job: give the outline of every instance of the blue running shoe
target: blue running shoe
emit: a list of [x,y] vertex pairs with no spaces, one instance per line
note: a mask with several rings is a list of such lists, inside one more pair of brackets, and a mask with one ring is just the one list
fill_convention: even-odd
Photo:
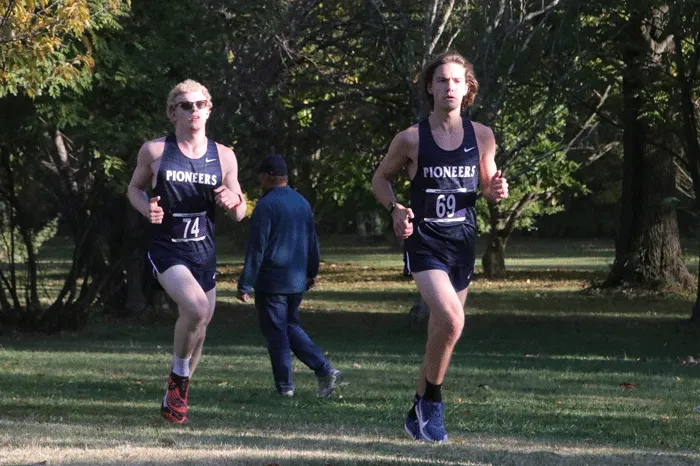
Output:
[[448,442],[448,437],[444,425],[444,406],[442,402],[438,402],[427,400],[421,398],[416,405],[416,410],[420,434],[422,440],[437,442]]
[[405,432],[414,440],[421,441],[422,439],[420,432],[419,424],[417,416],[413,413],[413,409],[407,413],[405,422],[404,427]]

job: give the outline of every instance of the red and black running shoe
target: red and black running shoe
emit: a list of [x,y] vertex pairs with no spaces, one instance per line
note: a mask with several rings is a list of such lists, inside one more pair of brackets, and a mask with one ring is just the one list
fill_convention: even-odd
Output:
[[178,414],[172,411],[169,407],[161,406],[161,416],[167,421],[171,423],[178,424],[183,424],[187,422],[187,417]]
[[188,401],[187,403],[188,394],[189,378],[179,376],[173,373],[171,373],[168,380],[168,384],[166,398],[167,407],[175,414],[183,418],[186,418],[188,411]]

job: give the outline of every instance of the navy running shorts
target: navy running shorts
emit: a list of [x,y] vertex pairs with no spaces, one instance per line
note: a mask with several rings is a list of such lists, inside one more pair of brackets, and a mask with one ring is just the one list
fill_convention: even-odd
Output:
[[406,248],[405,257],[406,267],[410,274],[430,270],[441,270],[447,273],[455,291],[459,292],[467,288],[471,281],[475,265],[447,265],[428,250],[419,248],[415,249],[410,249]]
[[216,271],[215,267],[204,267],[185,258],[179,257],[171,252],[166,253],[153,251],[148,251],[148,258],[152,266],[153,276],[157,278],[156,274],[161,274],[174,265],[184,265],[192,274],[195,279],[202,288],[205,293],[216,287]]

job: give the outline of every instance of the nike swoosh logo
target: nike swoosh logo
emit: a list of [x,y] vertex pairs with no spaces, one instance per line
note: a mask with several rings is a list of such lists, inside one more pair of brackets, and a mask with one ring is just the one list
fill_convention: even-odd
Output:
[[206,160],[205,158],[205,163],[211,162],[217,160],[215,159],[211,159],[207,158]]
[[468,149],[465,146],[464,151],[465,153],[469,152],[477,148],[476,147],[475,145],[474,147],[472,147]]
[[424,422],[420,422],[419,420],[421,430],[424,430],[425,426],[427,425],[429,421],[427,420]]

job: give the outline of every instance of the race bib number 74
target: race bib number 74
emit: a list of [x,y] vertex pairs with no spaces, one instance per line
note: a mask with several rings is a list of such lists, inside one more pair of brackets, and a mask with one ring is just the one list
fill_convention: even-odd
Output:
[[171,232],[171,242],[181,242],[200,241],[205,239],[208,231],[208,220],[206,216],[206,212],[198,213],[173,213],[173,226]]

